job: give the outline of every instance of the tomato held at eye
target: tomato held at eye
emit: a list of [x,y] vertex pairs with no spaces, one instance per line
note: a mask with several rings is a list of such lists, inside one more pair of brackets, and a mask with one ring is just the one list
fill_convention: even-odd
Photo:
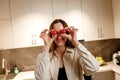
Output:
[[56,30],[52,30],[51,33],[54,37],[57,33],[57,31]]
[[66,29],[62,29],[61,32],[61,34],[66,34]]

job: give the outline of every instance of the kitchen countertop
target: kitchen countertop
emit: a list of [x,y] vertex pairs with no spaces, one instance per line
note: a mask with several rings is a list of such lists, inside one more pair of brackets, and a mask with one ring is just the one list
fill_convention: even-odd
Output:
[[14,80],[35,80],[34,71],[23,71],[25,72],[21,72],[12,79]]
[[[101,66],[100,67],[98,71],[96,72],[102,72],[109,71],[113,71],[119,74],[120,74],[120,66],[115,64],[112,62],[105,62],[105,65]],[[35,80],[34,73],[34,71],[24,71],[26,72],[21,72],[12,79],[13,80],[23,79],[24,80],[24,79]]]
[[16,75],[13,73],[9,73],[8,75],[2,74],[0,74],[0,80],[12,80]]
[[112,69],[113,71],[119,74],[120,74],[120,65],[114,65]]
[[112,62],[105,62],[106,65],[100,66],[99,70],[97,72],[112,71],[113,71],[119,74],[120,74],[120,66],[115,64]]

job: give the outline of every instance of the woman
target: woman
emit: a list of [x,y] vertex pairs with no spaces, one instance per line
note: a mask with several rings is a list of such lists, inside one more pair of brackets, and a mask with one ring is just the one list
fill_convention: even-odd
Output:
[[40,37],[43,39],[44,43],[44,48],[42,53],[40,54],[39,55],[37,61],[37,67],[35,71],[35,76],[37,80],[84,80],[83,74],[89,76],[93,74],[93,72],[97,71],[99,69],[99,65],[95,58],[94,57],[82,44],[78,41],[76,36],[78,31],[79,30],[73,27],[68,27],[67,23],[64,20],[60,19],[56,19],[51,23],[49,31],[46,28],[45,30],[41,32]]

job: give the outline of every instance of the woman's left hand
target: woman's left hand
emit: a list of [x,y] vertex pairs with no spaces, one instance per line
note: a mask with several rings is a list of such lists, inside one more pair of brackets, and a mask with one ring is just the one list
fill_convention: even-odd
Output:
[[66,28],[69,33],[70,34],[64,34],[64,36],[68,38],[72,43],[75,47],[79,44],[79,41],[77,39],[77,35],[78,29],[72,26],[70,27],[68,27]]

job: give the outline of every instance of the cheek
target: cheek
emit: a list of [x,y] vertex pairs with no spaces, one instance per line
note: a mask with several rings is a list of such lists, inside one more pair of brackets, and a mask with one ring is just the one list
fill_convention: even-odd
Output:
[[67,39],[67,37],[63,35],[62,34],[62,39],[66,41]]
[[64,44],[66,43],[67,39],[68,38],[62,37],[62,40]]

